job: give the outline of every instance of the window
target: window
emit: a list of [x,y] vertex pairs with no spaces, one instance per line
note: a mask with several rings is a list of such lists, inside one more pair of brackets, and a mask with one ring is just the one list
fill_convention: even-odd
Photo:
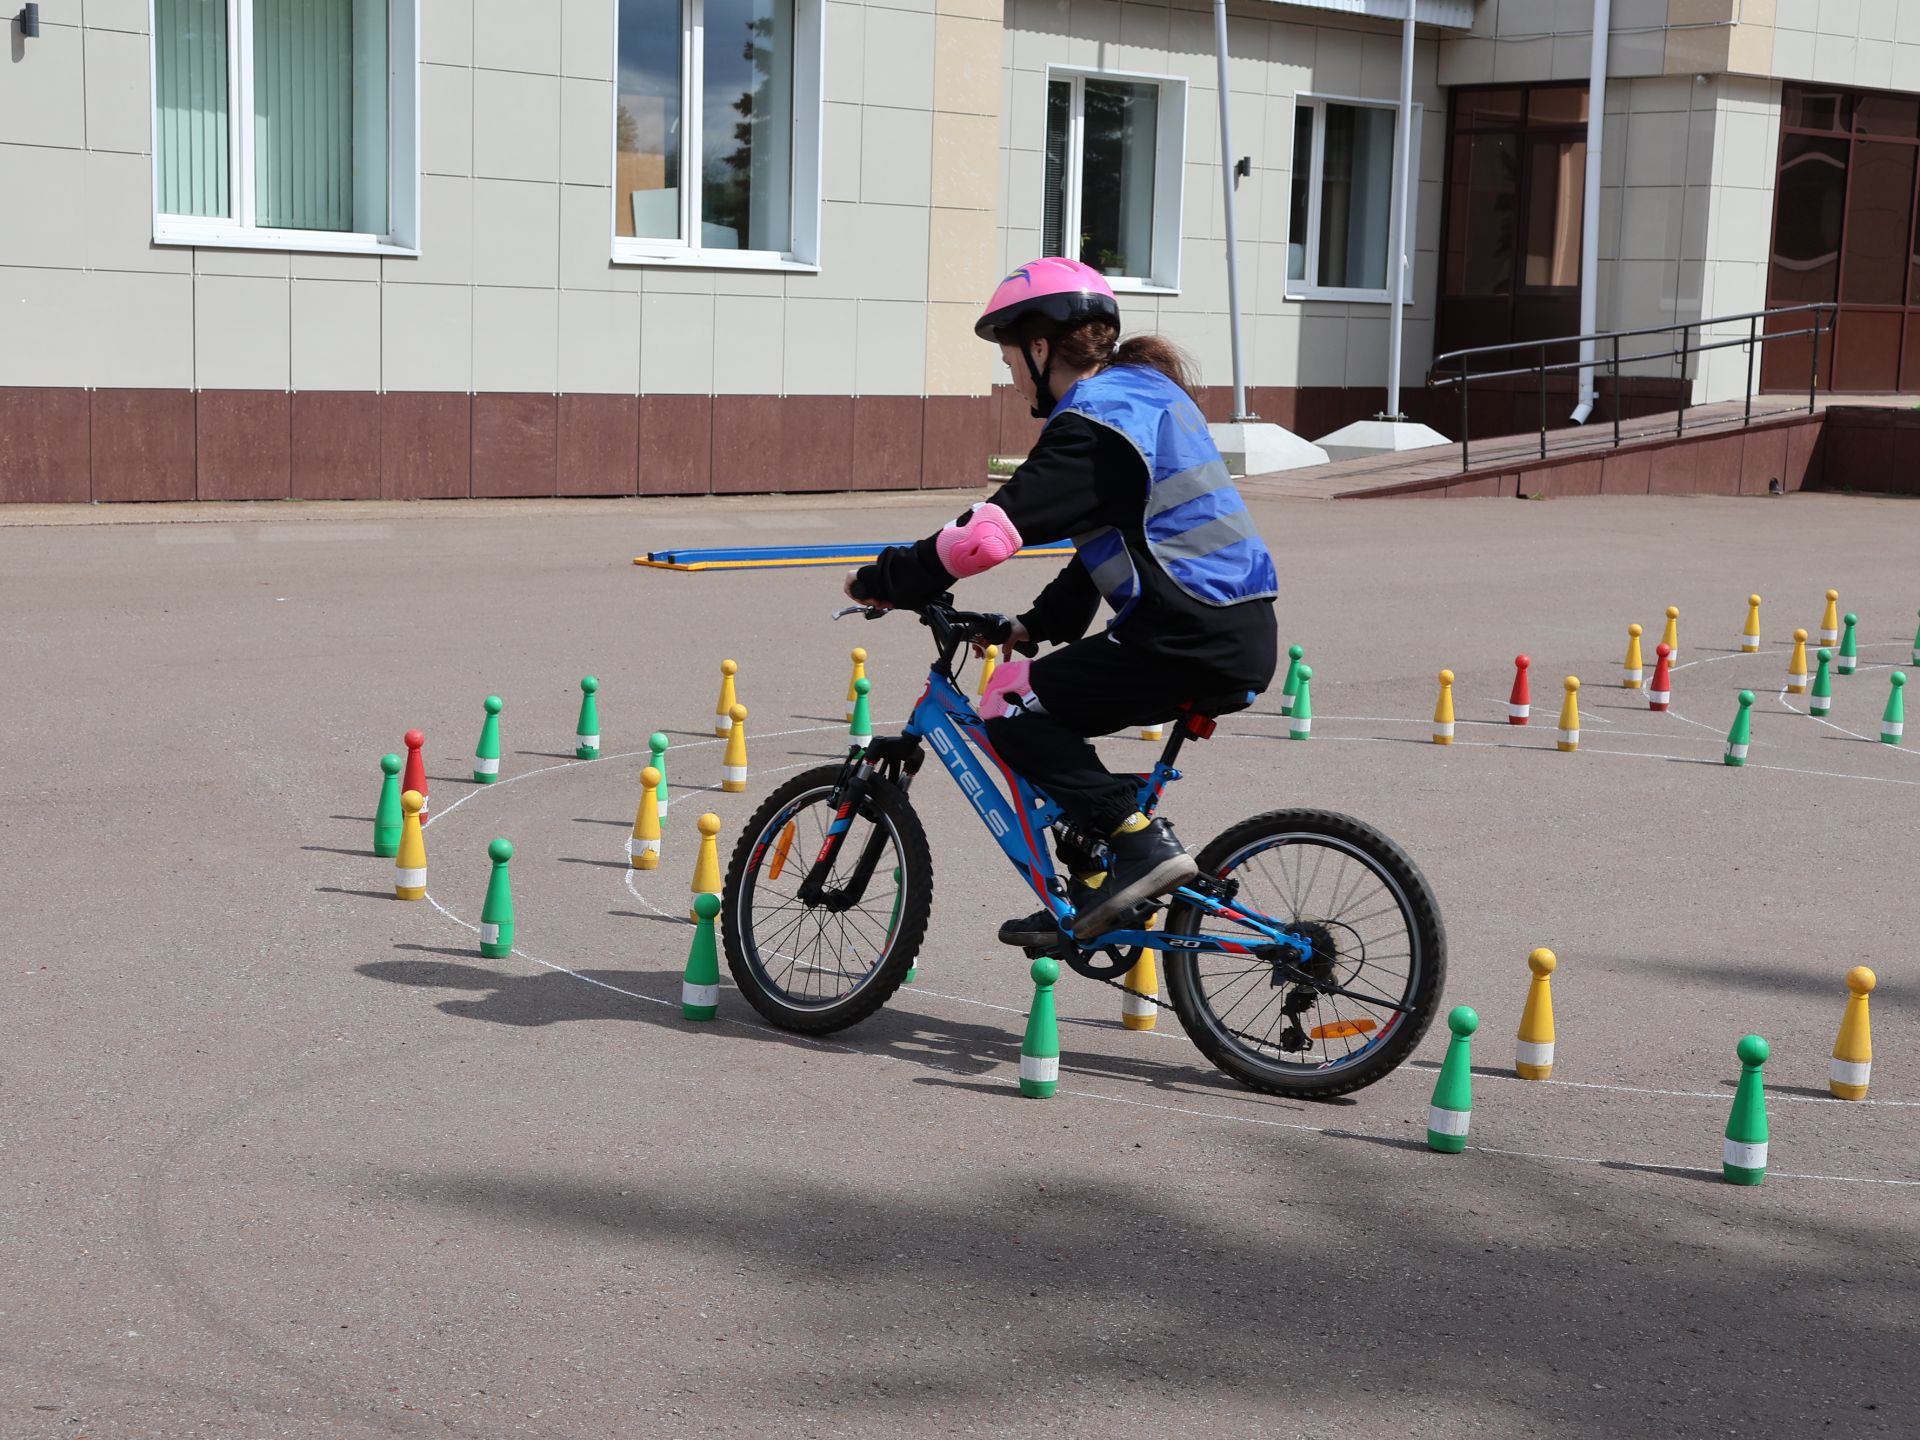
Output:
[[416,0],[152,0],[153,162],[156,242],[262,248],[413,253],[417,240],[418,163],[415,122]]
[[[1288,253],[1288,297],[1386,301],[1389,297],[1389,253],[1392,225],[1392,176],[1397,112],[1391,106],[1312,99],[1297,104]],[[1414,142],[1417,146],[1420,108],[1416,106]]]
[[634,263],[690,263],[764,268],[811,267],[818,259],[821,0],[620,0],[617,12],[618,77],[614,111],[613,259]]
[[1048,76],[1042,247],[1044,255],[1075,257],[1119,282],[1118,288],[1177,288],[1185,95],[1184,81],[1148,77],[1068,73],[1053,69]]

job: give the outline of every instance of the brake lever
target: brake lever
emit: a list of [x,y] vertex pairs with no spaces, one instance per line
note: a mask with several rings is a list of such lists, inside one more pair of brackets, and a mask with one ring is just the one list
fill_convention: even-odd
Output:
[[891,607],[873,606],[855,604],[841,609],[832,613],[831,619],[837,621],[851,615],[860,615],[869,620],[876,620],[882,618],[893,612]]

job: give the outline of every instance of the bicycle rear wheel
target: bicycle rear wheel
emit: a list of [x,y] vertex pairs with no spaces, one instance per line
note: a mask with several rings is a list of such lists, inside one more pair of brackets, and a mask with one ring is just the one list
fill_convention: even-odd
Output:
[[774,1026],[807,1034],[837,1031],[871,1015],[896,991],[924,939],[931,905],[932,867],[926,836],[906,797],[888,783],[878,783],[857,800],[827,884],[841,887],[866,863],[871,877],[858,897],[843,905],[807,905],[797,894],[837,818],[832,800],[842,767],[829,764],[801,773],[772,793],[743,829],[730,861],[723,889],[724,944],[731,976],[751,1004]]
[[[1445,971],[1445,941],[1436,900],[1420,871],[1397,845],[1369,825],[1336,812],[1291,808],[1251,817],[1217,836],[1197,857],[1202,874],[1238,882],[1235,904],[1313,941],[1315,958],[1303,968],[1317,981],[1347,993],[1336,995],[1299,983],[1298,969],[1242,954],[1164,950],[1171,999],[1195,1045],[1220,1069],[1253,1088],[1294,1098],[1331,1098],[1363,1087],[1386,1075],[1412,1052],[1433,1018]],[[1164,922],[1168,934],[1241,933],[1238,927],[1176,902]]]

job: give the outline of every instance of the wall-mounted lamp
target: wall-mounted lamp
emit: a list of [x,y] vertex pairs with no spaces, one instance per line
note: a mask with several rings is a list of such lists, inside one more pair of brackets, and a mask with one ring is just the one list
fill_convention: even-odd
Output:
[[20,28],[23,38],[37,38],[40,34],[40,5],[26,2],[15,18]]

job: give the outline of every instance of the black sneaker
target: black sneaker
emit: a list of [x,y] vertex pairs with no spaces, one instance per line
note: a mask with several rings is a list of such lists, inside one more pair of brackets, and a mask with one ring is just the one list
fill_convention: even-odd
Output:
[[1062,940],[1063,933],[1052,912],[1043,908],[1024,918],[1006,920],[999,928],[997,938],[1001,944],[1029,949],[1050,948]]
[[1114,836],[1107,843],[1112,858],[1107,883],[1095,894],[1099,897],[1074,923],[1074,937],[1084,940],[1095,938],[1140,902],[1164,898],[1198,873],[1198,865],[1179,842],[1167,820],[1157,818],[1140,831]]

